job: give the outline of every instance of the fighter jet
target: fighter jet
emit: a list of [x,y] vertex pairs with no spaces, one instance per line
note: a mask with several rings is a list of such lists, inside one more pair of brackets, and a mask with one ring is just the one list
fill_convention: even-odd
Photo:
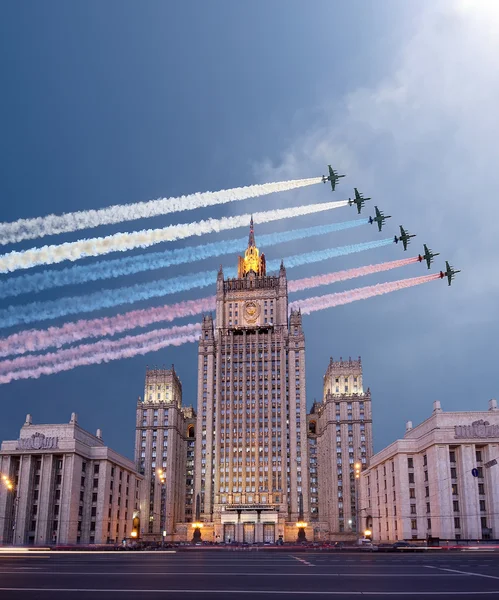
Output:
[[419,262],[426,260],[427,265],[429,270],[434,257],[439,255],[441,253],[433,253],[424,243],[424,249],[425,253],[423,255],[419,254],[418,257]]
[[461,272],[460,270],[454,270],[454,269],[446,260],[446,272],[440,271],[440,278],[442,279],[445,277],[449,278],[448,279],[448,285],[450,286],[455,274]]
[[328,165],[329,175],[330,176],[323,175],[322,178],[322,182],[325,183],[330,180],[332,191],[335,191],[336,184],[340,178],[342,178],[346,176],[344,175],[339,175],[336,171],[332,169],[331,165]]
[[416,237],[416,234],[410,234],[409,232],[405,231],[403,227],[399,225],[401,233],[400,237],[395,236],[394,238],[394,242],[397,243],[400,241],[402,241],[404,247],[404,251],[406,251],[410,238],[415,237]]
[[359,215],[363,206],[366,201],[371,199],[370,197],[366,198],[364,198],[362,194],[358,192],[357,188],[354,188],[355,195],[354,199],[349,198],[348,202],[349,206],[356,204],[358,212]]
[[372,224],[375,222],[378,224],[378,228],[380,232],[382,231],[382,227],[386,219],[391,218],[390,214],[386,216],[380,211],[379,210],[377,206],[373,207],[375,208],[376,217],[369,216],[369,223]]

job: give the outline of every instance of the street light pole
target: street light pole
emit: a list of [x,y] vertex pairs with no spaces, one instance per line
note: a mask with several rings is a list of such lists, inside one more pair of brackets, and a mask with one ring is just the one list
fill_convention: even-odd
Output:
[[15,531],[17,519],[18,504],[19,500],[17,493],[17,490],[14,484],[6,474],[0,473],[1,478],[2,482],[5,486],[7,488],[8,492],[12,492],[14,495],[13,505],[14,511],[12,525],[12,543],[14,546],[15,540]]
[[359,517],[359,511],[358,507],[359,501],[359,492],[360,476],[360,472],[362,467],[361,463],[357,461],[354,465],[355,477],[355,524],[356,534],[358,537],[360,528]]
[[[164,529],[161,530],[162,542],[162,547],[164,547],[165,540],[167,528],[167,494],[166,477],[166,473],[161,469],[158,470],[158,475],[160,479],[161,485],[164,486],[164,500],[165,504],[164,521]],[[161,527],[161,520],[160,522],[160,529]]]

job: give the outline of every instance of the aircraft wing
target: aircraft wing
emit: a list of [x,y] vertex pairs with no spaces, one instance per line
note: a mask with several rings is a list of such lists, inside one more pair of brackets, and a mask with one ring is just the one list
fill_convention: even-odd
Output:
[[336,180],[333,175],[330,180],[332,191],[335,191]]
[[375,206],[375,209],[376,217],[381,218],[383,216],[381,212],[379,210],[377,206]]
[[426,244],[423,244],[425,253],[425,255],[429,255],[430,252]]
[[354,190],[355,196],[357,200],[361,200],[361,198],[362,198],[360,193],[359,193],[357,188],[354,188]]
[[382,231],[382,221],[380,220],[377,221],[379,233],[380,232]]
[[401,237],[406,237],[406,233],[403,227],[402,226],[398,226],[400,227],[401,235]]

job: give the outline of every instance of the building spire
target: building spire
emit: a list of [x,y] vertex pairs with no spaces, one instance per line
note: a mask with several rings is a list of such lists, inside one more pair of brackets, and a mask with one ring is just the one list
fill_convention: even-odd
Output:
[[259,250],[256,246],[254,232],[254,225],[253,218],[251,215],[248,246],[243,257],[238,257],[238,278],[242,278],[251,273],[258,276],[266,276],[266,266],[264,254],[260,254]]
[[250,225],[248,248],[256,246],[254,234],[254,229],[253,216],[251,216]]

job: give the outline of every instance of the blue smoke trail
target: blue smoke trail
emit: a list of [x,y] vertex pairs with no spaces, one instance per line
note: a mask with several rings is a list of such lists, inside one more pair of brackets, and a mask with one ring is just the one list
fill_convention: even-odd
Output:
[[[197,261],[224,254],[235,253],[246,247],[247,238],[223,241],[159,252],[103,261],[88,265],[79,265],[57,270],[46,270],[39,273],[22,275],[0,282],[0,299],[17,296],[23,294],[42,291],[47,289],[134,274],[140,272],[159,269],[176,265]],[[258,236],[258,245],[264,248],[283,243],[358,227],[367,223],[364,218],[350,221],[317,226],[289,231]]]
[[[11,306],[0,311],[0,328],[6,328],[21,324],[28,324],[33,322],[58,318],[68,315],[93,311],[155,298],[196,288],[206,287],[215,284],[215,273],[211,270],[202,272],[149,283],[99,291],[88,295],[63,298],[51,301],[37,302],[19,306]],[[289,268],[321,261],[331,258],[386,246],[393,243],[393,238],[362,243],[312,252],[288,257],[284,259],[285,265]],[[268,271],[277,270],[280,265],[280,259],[267,262]],[[237,276],[237,270],[232,267],[223,271],[228,278]]]

